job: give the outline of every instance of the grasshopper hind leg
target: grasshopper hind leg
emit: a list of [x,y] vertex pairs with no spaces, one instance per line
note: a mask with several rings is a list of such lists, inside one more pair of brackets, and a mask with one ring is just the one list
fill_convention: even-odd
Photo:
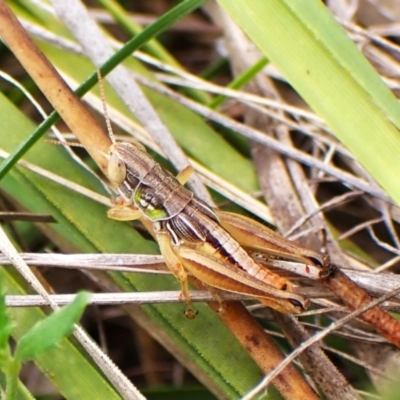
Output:
[[224,300],[223,300],[221,295],[223,292],[223,291],[208,285],[204,285],[206,286],[208,291],[210,292],[212,296],[218,304],[219,305],[218,312],[219,314],[223,314],[225,312],[226,308],[226,306]]
[[160,250],[166,264],[175,277],[180,282],[182,290],[182,295],[185,300],[186,304],[185,316],[189,319],[193,319],[197,315],[197,311],[193,307],[191,298],[189,293],[188,282],[187,274],[179,257],[175,253],[171,245],[171,241],[170,237],[167,232],[160,231],[156,231],[156,239],[159,245]]

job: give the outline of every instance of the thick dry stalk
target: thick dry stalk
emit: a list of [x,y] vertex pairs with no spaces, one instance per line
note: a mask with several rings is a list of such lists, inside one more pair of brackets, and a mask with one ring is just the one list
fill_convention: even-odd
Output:
[[[277,365],[284,360],[284,356],[273,341],[245,308],[243,305],[237,302],[225,302],[223,313],[220,313],[220,317],[224,322],[234,333],[236,337],[242,345],[266,375]],[[300,399],[306,399],[308,400],[319,399],[319,397],[310,386],[299,372],[293,365],[289,365],[279,376],[273,380],[273,383],[285,399],[289,399],[293,400]],[[219,303],[208,303],[217,313],[220,307]]]
[[48,60],[38,48],[12,13],[4,1],[0,1],[0,35],[9,48],[38,86],[52,105],[79,140],[87,149],[91,156],[104,172],[106,171],[107,161],[101,152],[107,153],[110,146],[111,142],[101,125],[96,121],[73,92]]

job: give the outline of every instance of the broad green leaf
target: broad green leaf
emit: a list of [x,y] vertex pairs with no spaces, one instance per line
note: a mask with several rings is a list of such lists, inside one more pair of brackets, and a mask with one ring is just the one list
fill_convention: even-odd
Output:
[[[31,211],[48,213],[56,217],[57,223],[48,226],[53,240],[62,241],[63,245],[77,249],[83,252],[134,253],[154,253],[157,249],[156,243],[144,238],[128,224],[107,219],[105,207],[56,184],[18,167],[13,169],[0,184],[0,187]],[[183,315],[184,305],[167,305],[149,306],[142,307],[180,352],[185,353],[192,361],[198,370],[212,379],[219,391],[229,398],[235,398],[246,392],[258,381],[260,374],[259,370],[230,332],[205,305],[198,305],[199,317],[192,321],[187,320]],[[39,143],[25,156],[28,160],[92,189],[101,190],[94,179],[73,162],[69,160],[60,146]],[[33,124],[22,115],[5,97],[0,95],[0,147],[5,147],[9,150],[33,129]],[[179,283],[173,277],[133,274],[109,273],[121,289],[129,291],[142,291],[180,289]],[[60,351],[58,347],[36,357],[35,361],[55,382],[63,393],[66,382],[54,371],[63,366],[56,361],[54,354]],[[22,309],[14,311],[14,315],[21,316],[17,323],[25,326],[25,319],[31,310]],[[71,357],[80,357],[73,348]],[[19,338],[29,328],[24,328],[18,335]],[[29,327],[35,323],[29,317]],[[74,377],[74,371],[69,369],[69,374]],[[51,352],[52,358],[44,357]],[[82,391],[87,383],[82,382]],[[79,376],[87,372],[80,371]],[[45,359],[43,363],[37,361]]]
[[[83,197],[21,168],[14,168],[1,183],[0,187],[12,196],[31,212],[48,213],[54,216],[58,222],[49,227],[54,242],[71,249],[85,249],[85,251],[95,251],[95,244],[81,229],[78,214],[84,217],[87,224],[83,224],[82,229],[103,229],[102,225],[106,211],[105,207],[94,204]],[[34,361],[67,399],[79,399],[91,397],[109,399],[120,398],[110,384],[93,364],[81,347],[69,339],[63,339],[57,347],[35,357]],[[100,187],[94,178],[68,160],[63,149],[58,146],[39,143],[26,154],[26,159],[36,164],[65,176],[94,190],[101,191]],[[28,134],[34,129],[34,125],[0,93],[0,147],[9,151]],[[19,309],[9,309],[13,329],[12,336],[17,341],[40,320],[45,317],[44,311],[34,308],[21,308]],[[31,292],[12,268],[0,268],[0,279],[6,294],[31,294]],[[132,231],[130,237],[139,246],[151,253],[151,246],[146,246],[146,240],[141,240],[141,236]],[[114,244],[118,252],[118,236],[114,235]],[[127,230],[131,231],[127,225]]]
[[400,150],[400,108],[397,101],[368,62],[319,0],[298,1],[294,0],[254,0],[250,2],[243,0],[218,0],[224,9],[243,29],[250,38],[281,72],[315,111],[321,116],[336,135],[395,201],[400,205],[400,188],[396,178],[400,173],[400,165],[398,161]]

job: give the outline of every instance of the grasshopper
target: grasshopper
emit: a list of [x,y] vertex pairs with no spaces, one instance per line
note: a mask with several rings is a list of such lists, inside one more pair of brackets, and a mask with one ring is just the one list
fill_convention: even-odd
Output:
[[108,217],[119,220],[131,220],[144,217],[151,221],[160,250],[167,266],[181,284],[183,296],[186,302],[186,316],[195,315],[190,307],[191,301],[188,288],[188,272],[211,288],[251,296],[266,305],[284,313],[300,313],[308,307],[309,301],[295,293],[291,282],[257,263],[242,246],[254,250],[260,250],[272,257],[278,257],[307,264],[326,265],[328,256],[300,247],[282,237],[278,234],[249,218],[211,208],[183,186],[190,175],[191,169],[186,169],[175,177],[156,162],[139,143],[116,142],[113,139],[108,158],[108,178],[116,187],[123,200],[123,204],[116,205],[108,211]]
[[[186,302],[186,316],[193,319],[197,312],[192,310],[188,284],[188,272],[211,289],[222,290],[249,296],[274,309],[283,313],[292,314],[300,313],[308,307],[310,301],[295,293],[292,282],[272,272],[255,261],[245,249],[262,253],[265,260],[277,258],[316,266],[320,270],[319,281],[339,297],[350,309],[355,310],[370,303],[372,299],[362,288],[353,282],[336,266],[332,264],[328,255],[298,246],[258,222],[238,214],[230,213],[211,208],[183,186],[187,181],[192,171],[190,167],[180,172],[176,177],[156,163],[140,143],[115,142],[111,129],[109,130],[112,141],[108,154],[107,175],[122,197],[123,203],[116,205],[108,211],[108,217],[119,220],[131,220],[143,217],[149,220],[152,224],[155,236],[166,264],[181,284],[183,296]],[[373,325],[376,331],[400,348],[400,322],[379,307],[375,306],[359,316],[365,321]]]

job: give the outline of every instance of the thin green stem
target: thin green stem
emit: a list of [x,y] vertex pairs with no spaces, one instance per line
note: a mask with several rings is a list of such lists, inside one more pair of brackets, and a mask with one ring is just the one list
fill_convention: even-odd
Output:
[[[257,62],[241,74],[236,77],[227,87],[231,89],[238,89],[244,86],[267,65],[269,61],[267,58],[263,57]],[[226,99],[226,96],[222,95],[218,95],[209,106],[213,109],[217,109]]]

